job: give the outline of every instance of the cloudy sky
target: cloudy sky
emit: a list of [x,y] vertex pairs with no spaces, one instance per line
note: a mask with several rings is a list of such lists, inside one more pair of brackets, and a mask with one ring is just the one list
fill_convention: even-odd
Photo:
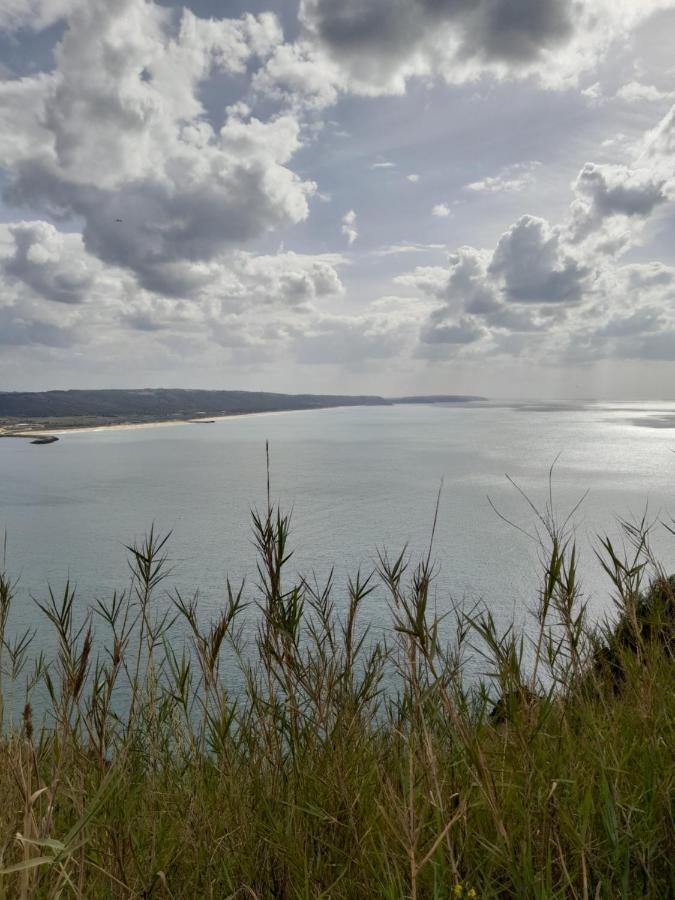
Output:
[[675,383],[675,0],[194,0],[182,3],[123,0],[0,0],[0,389],[169,386],[344,392],[474,392],[496,397],[673,398]]

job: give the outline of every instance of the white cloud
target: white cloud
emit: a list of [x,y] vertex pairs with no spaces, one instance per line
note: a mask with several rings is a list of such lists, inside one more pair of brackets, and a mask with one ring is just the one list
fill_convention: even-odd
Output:
[[596,82],[581,90],[581,94],[588,100],[591,105],[598,106],[604,103],[607,99],[599,82]]
[[447,266],[417,266],[414,271],[393,277],[394,283],[410,288],[414,288],[431,297],[440,298],[444,297],[447,288],[449,275]]
[[293,44],[279,44],[265,64],[254,76],[252,80],[253,91],[282,102],[293,109],[320,110],[333,105],[336,101],[338,94],[337,86],[339,79],[337,67],[323,55],[319,54],[313,46],[306,42],[300,41]]
[[440,203],[433,206],[431,212],[432,216],[441,218],[445,218],[450,217],[451,211],[447,203]]
[[633,81],[622,86],[617,92],[616,96],[621,99],[631,103],[654,102],[667,101],[672,102],[675,98],[675,91],[663,91],[652,85],[645,84]]
[[373,256],[385,257],[413,253],[422,253],[437,252],[445,249],[445,245],[435,243],[425,244],[410,242],[401,242],[401,243],[384,246],[372,251]]
[[358,231],[356,223],[356,212],[352,209],[346,212],[342,218],[341,232],[347,239],[349,245],[352,245],[358,237]]
[[648,132],[641,143],[637,160],[637,165],[646,167],[654,172],[654,176],[663,180],[664,189],[671,197],[675,192],[675,104],[661,120],[656,127]]
[[418,183],[421,177],[417,174],[413,173],[408,175],[407,174],[406,178],[409,182],[414,183]]
[[496,175],[483,177],[485,178],[467,184],[464,189],[472,192],[481,193],[517,192],[531,186],[534,182],[534,174],[537,168],[541,166],[540,162],[535,160],[527,162],[514,164],[503,169]]

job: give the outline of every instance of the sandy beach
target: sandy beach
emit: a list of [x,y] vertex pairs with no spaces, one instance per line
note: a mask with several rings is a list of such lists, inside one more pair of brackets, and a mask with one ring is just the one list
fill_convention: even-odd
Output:
[[[139,422],[126,422],[104,423],[88,425],[76,425],[72,427],[45,427],[40,423],[27,423],[18,431],[15,426],[0,425],[0,437],[29,439],[38,436],[52,435],[57,436],[72,434],[143,429],[148,428],[181,426],[199,424],[208,424],[237,418],[257,416],[273,416],[310,411],[305,409],[278,410],[245,412],[190,419],[173,419]],[[317,407],[311,411],[317,411],[321,409],[333,409],[338,407]]]

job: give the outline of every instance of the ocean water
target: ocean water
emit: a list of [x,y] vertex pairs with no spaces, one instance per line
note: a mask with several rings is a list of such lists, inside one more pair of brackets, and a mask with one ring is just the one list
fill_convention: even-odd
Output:
[[[232,418],[214,423],[71,433],[52,446],[35,446],[17,439],[0,440],[0,531],[7,531],[7,570],[20,581],[10,628],[38,627],[38,642],[47,633],[32,598],[45,598],[48,584],[61,591],[67,578],[76,585],[78,609],[129,584],[125,545],[141,538],[153,522],[160,532],[170,531],[171,581],[163,586],[157,604],[170,604],[169,590],[199,591],[199,610],[205,621],[222,602],[225,578],[255,580],[255,553],[251,542],[250,509],[265,504],[265,441],[270,443],[272,496],[293,512],[292,557],[288,571],[324,577],[334,567],[338,594],[348,575],[373,570],[379,548],[396,554],[406,545],[413,561],[428,547],[437,493],[443,483],[433,554],[438,564],[434,598],[441,613],[456,603],[486,602],[501,625],[522,619],[537,600],[537,546],[497,516],[488,499],[506,516],[527,530],[534,524],[531,509],[505,477],[508,473],[539,506],[548,498],[550,465],[556,460],[552,482],[554,504],[563,517],[588,490],[574,520],[581,555],[583,583],[595,614],[610,610],[608,587],[593,553],[598,534],[619,535],[616,516],[633,519],[646,513],[655,523],[652,541],[666,568],[675,572],[675,540],[658,522],[675,516],[675,424],[672,404],[613,403],[564,408],[528,405],[410,406],[331,409]],[[368,597],[364,615],[376,627],[386,627],[390,620],[384,592]]]

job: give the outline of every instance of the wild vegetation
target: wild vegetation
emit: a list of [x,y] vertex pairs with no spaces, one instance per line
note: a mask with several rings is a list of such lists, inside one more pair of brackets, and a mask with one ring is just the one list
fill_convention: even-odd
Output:
[[[142,544],[130,547],[131,587],[83,613],[71,585],[37,604],[53,629],[58,648],[53,660],[31,656],[31,633],[16,635],[11,626],[15,585],[7,571],[0,574],[0,722],[0,897],[316,898],[660,898],[675,896],[673,860],[673,719],[675,711],[674,584],[652,556],[646,523],[622,523],[626,541],[621,553],[608,538],[597,545],[616,610],[610,622],[592,623],[579,584],[577,552],[569,520],[557,522],[551,505],[535,511],[543,574],[532,629],[499,633],[488,606],[437,615],[432,550],[413,567],[404,555],[381,554],[377,573],[354,576],[342,597],[331,584],[290,577],[289,518],[269,500],[266,510],[252,515],[259,570],[255,588],[226,586],[223,608],[211,623],[202,622],[197,599],[175,594],[167,605],[167,539],[151,531]],[[391,627],[383,636],[367,627],[369,598],[377,583],[388,591]],[[485,675],[478,680],[464,676],[465,662],[480,655]],[[46,697],[47,719],[38,721],[38,696]]]

